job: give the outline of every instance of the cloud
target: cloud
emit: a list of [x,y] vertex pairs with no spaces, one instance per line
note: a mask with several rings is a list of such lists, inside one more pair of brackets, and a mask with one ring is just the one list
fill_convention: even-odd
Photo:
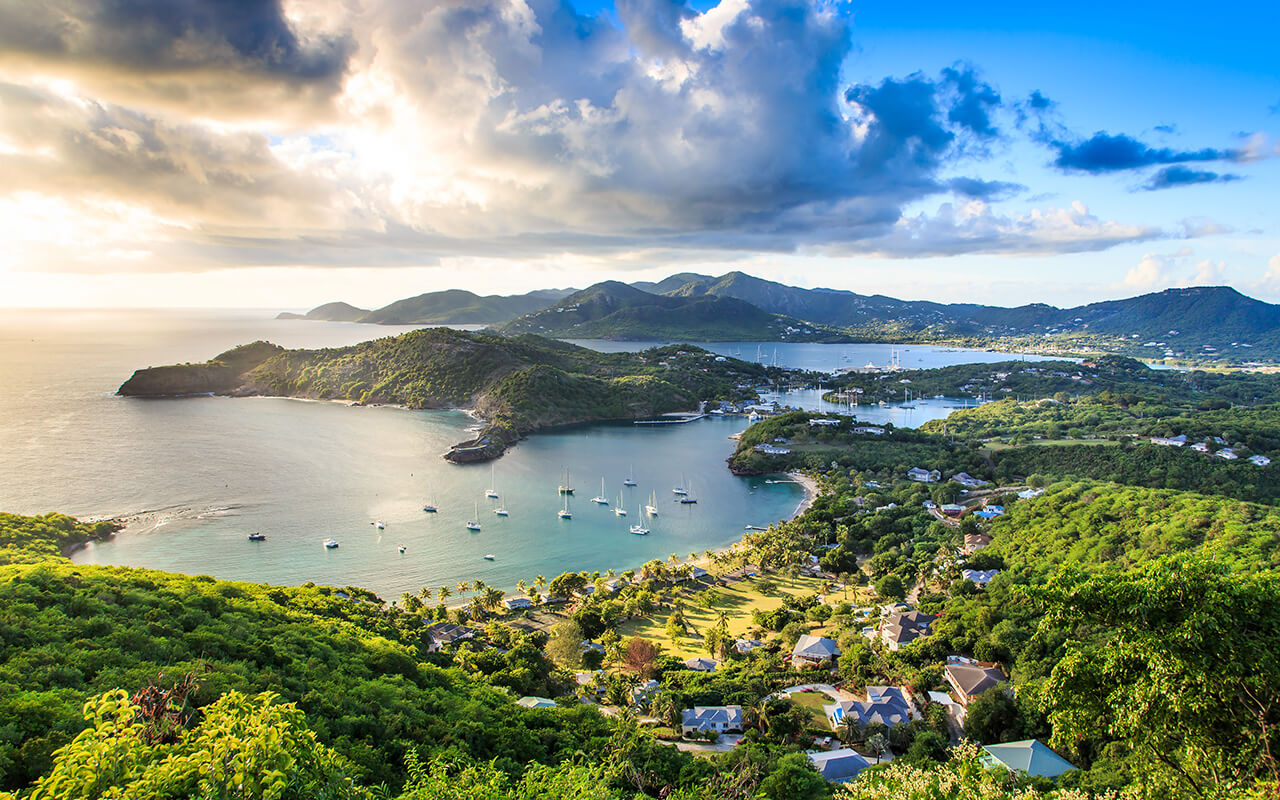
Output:
[[1196,184],[1233,182],[1243,178],[1235,174],[1198,170],[1179,165],[1175,165],[1158,170],[1141,188],[1146,191],[1152,191]]
[[889,257],[915,257],[977,253],[1012,255],[1031,255],[1098,251],[1120,244],[1162,238],[1167,235],[1156,227],[1125,225],[1102,220],[1091,214],[1081,202],[1073,203],[1070,207],[1035,210],[1025,215],[999,214],[983,201],[974,200],[958,206],[944,202],[933,216],[919,215],[901,219],[889,234],[836,248],[836,252],[863,252]]
[[[617,0],[615,15],[584,16],[565,0],[418,0],[354,0],[340,5],[141,0],[112,4],[65,0],[63,25],[44,5],[0,0],[0,131],[1,193],[62,199],[62,207],[129,209],[110,228],[111,249],[147,251],[133,269],[193,269],[216,265],[406,265],[464,256],[522,257],[654,253],[656,257],[829,248],[888,255],[1077,252],[1168,235],[1160,229],[1100,220],[1081,207],[1009,216],[986,205],[1022,190],[1018,184],[970,175],[1009,139],[1007,120],[1016,113],[976,68],[960,62],[939,72],[844,85],[840,71],[853,49],[851,21],[833,4],[803,0],[726,0],[704,14],[677,0]],[[946,192],[970,200],[931,216],[904,217],[904,209]],[[1035,92],[1019,107],[1047,118],[1053,102]],[[137,220],[143,247],[117,248],[129,220]],[[71,259],[61,269],[87,269],[81,259]]]
[[1081,141],[1054,140],[1048,143],[1058,154],[1052,165],[1066,171],[1077,171],[1095,174],[1134,169],[1156,165],[1214,161],[1235,159],[1239,151],[1208,148],[1194,151],[1176,151],[1169,148],[1154,148],[1124,134],[1111,135],[1103,131]]
[[305,95],[327,98],[339,91],[355,42],[343,31],[303,30],[287,17],[280,0],[134,0],[128,3],[105,0],[62,0],[53,3],[0,0],[0,64],[17,73],[29,69],[92,86],[108,98],[151,101],[226,113],[245,103],[261,110],[282,97]]
[[1125,287],[1146,291],[1175,287],[1224,285],[1227,266],[1225,261],[1202,260],[1193,266],[1189,264],[1192,253],[1191,248],[1182,248],[1174,253],[1168,254],[1146,253],[1136,266],[1128,271],[1123,281]]

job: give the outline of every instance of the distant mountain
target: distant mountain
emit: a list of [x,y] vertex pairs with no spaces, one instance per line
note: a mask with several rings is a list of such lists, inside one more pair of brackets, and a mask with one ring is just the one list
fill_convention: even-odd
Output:
[[506,334],[535,333],[539,335],[570,338],[717,340],[778,340],[811,341],[840,338],[840,332],[768,312],[736,298],[707,295],[682,296],[653,294],[620,282],[606,281],[570,295],[554,305],[518,318],[499,329]]
[[513,296],[480,296],[466,290],[449,290],[427,293],[394,302],[384,307],[368,313],[359,321],[386,324],[498,324],[546,307],[572,293],[572,289],[546,289]]
[[663,294],[672,293],[688,284],[717,280],[713,277],[694,273],[678,273],[657,282],[647,282],[643,281],[630,283],[631,287],[654,294]]
[[740,299],[765,311],[861,333],[891,329],[901,333],[943,339],[949,336],[1029,336],[1090,334],[1153,340],[1172,344],[1173,336],[1181,346],[1211,344],[1219,348],[1236,343],[1280,347],[1280,307],[1250,298],[1229,287],[1198,287],[1171,289],[1157,293],[1063,309],[1042,303],[1011,307],[898,300],[880,295],[863,295],[843,290],[798,288],[761,279],[739,272],[732,272],[718,278],[699,277],[665,293],[679,297],[713,296]]
[[305,314],[299,314],[288,312],[281,312],[276,319],[334,321],[356,321],[370,312],[365,309],[358,308],[344,302],[330,302],[312,309]]
[[339,321],[352,321],[381,324],[499,324],[524,314],[544,308],[572,293],[574,289],[546,289],[513,296],[480,296],[468,291],[454,289],[427,293],[397,301],[373,311],[358,308],[342,302],[327,303],[302,315],[286,312],[279,314],[278,319],[296,319]]

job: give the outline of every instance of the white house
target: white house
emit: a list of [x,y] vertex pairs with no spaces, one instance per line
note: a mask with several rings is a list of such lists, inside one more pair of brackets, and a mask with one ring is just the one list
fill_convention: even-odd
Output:
[[1232,448],[1223,448],[1215,453],[1216,456],[1225,460],[1235,460],[1239,458]]
[[831,665],[840,654],[839,647],[833,639],[804,634],[797,641],[791,656],[792,665],[797,668],[808,666],[814,666]]
[[739,704],[730,706],[716,706],[696,707],[682,711],[682,733],[685,737],[695,733],[710,731],[717,733],[743,731],[743,709]]
[[751,639],[738,639],[733,646],[736,651],[741,654],[746,654],[755,649],[764,646],[762,641]]
[[910,480],[927,483],[937,482],[941,476],[940,472],[937,470],[930,471],[919,468],[913,468],[907,471],[907,476]]
[[1153,437],[1149,440],[1152,445],[1164,446],[1183,447],[1186,443],[1186,436],[1181,436],[1176,438]]
[[518,596],[503,600],[502,603],[508,610],[515,610],[531,608],[533,604],[529,597]]
[[759,452],[768,455],[786,455],[791,453],[790,449],[765,443],[755,445],[754,449]]
[[810,427],[834,427],[839,426],[841,421],[838,419],[816,418],[812,418],[808,421]]
[[988,481],[975,478],[964,472],[951,476],[950,480],[970,489],[980,487],[988,484]]
[[990,582],[1001,571],[996,569],[988,570],[965,569],[960,572],[963,579],[971,581],[975,584],[980,586],[984,586]]
[[556,707],[556,703],[552,700],[547,698],[534,696],[525,696],[516,701],[516,704],[530,709],[537,708],[552,708]]
[[714,672],[719,663],[710,658],[698,656],[685,660],[682,664],[688,669],[697,671]]
[[858,434],[881,435],[885,434],[885,429],[883,427],[875,426],[857,426],[852,429],[852,432]]
[[1254,455],[1249,457],[1249,462],[1256,466],[1266,466],[1272,462],[1268,457],[1261,455]]

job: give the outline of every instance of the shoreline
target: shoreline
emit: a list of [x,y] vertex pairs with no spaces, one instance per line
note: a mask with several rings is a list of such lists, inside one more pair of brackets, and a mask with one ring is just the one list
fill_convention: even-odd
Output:
[[802,486],[805,496],[797,506],[790,519],[795,519],[811,508],[820,491],[817,481],[797,471],[786,473],[794,482]]

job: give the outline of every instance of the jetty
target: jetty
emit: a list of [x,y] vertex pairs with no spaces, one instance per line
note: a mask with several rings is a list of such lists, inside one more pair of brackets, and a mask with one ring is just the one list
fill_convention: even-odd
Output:
[[655,425],[684,424],[704,418],[708,415],[700,413],[691,415],[667,415],[663,419],[649,420],[635,420],[633,424],[640,425]]

